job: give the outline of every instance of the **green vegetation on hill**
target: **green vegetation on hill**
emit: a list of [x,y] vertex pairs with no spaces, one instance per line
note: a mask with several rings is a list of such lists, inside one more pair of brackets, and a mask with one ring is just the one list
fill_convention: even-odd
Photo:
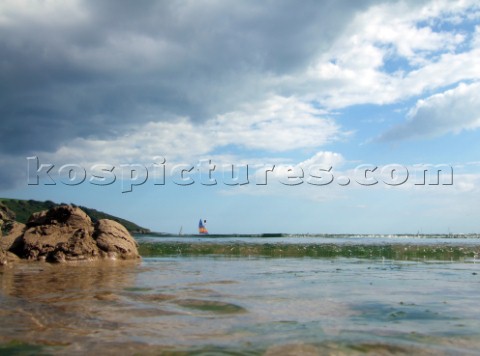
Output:
[[32,200],[24,200],[10,199],[0,198],[0,200],[4,205],[15,213],[15,220],[25,224],[32,213],[50,209],[52,207],[58,205],[51,201],[47,201],[43,202]]
[[[60,205],[48,200],[47,201],[25,200],[14,199],[0,198],[0,202],[14,212],[16,216],[16,221],[23,223],[26,223],[31,215],[36,212],[47,210],[55,206]],[[95,222],[101,219],[110,219],[118,222],[124,226],[130,232],[148,232],[149,230],[139,226],[132,222],[97,210],[73,204],[70,205],[79,207],[81,209]]]

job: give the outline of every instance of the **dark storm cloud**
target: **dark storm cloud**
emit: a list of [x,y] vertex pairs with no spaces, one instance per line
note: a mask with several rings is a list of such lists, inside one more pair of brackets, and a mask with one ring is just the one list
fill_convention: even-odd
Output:
[[82,1],[74,12],[26,14],[18,7],[3,14],[10,21],[0,22],[0,116],[3,120],[0,135],[1,152],[5,155],[22,157],[40,151],[52,151],[76,137],[113,137],[138,124],[148,121],[171,120],[178,116],[189,116],[192,120],[200,121],[217,114],[233,110],[241,103],[261,98],[264,93],[284,90],[270,87],[265,78],[299,74],[319,53],[325,50],[358,10],[368,5],[366,1],[326,1],[266,1],[220,2],[194,1]]

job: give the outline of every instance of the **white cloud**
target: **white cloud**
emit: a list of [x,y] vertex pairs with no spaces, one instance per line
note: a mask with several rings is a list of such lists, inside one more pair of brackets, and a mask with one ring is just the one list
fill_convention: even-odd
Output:
[[[357,16],[348,33],[349,38],[341,41],[340,50],[348,50],[348,46],[356,46],[364,44],[373,44],[379,49],[388,49],[384,54],[395,54],[405,58],[413,64],[420,63],[428,53],[438,51],[454,49],[464,38],[462,34],[447,32],[435,32],[431,27],[418,25],[420,21],[425,21],[435,16],[441,16],[443,12],[448,11],[448,3],[434,11],[428,8],[431,4],[421,7],[401,2],[383,4],[373,7]],[[456,11],[466,10],[464,7]],[[377,62],[370,65],[376,65],[381,64]]]
[[206,130],[216,132],[215,138],[218,145],[234,144],[249,149],[259,149],[271,151],[288,151],[303,148],[312,148],[319,147],[339,138],[342,134],[338,125],[331,119],[325,117],[325,112],[315,108],[312,105],[292,97],[288,98],[276,96],[259,105],[246,106],[244,110],[228,113],[206,123]]
[[457,176],[458,180],[455,184],[456,187],[459,192],[472,193],[470,192],[478,191],[478,183],[480,182],[480,178],[477,174],[477,176],[473,175],[467,175],[469,176],[458,177]]
[[51,160],[81,164],[85,164],[93,160],[113,163],[151,160],[155,156],[163,156],[172,161],[191,161],[213,153],[214,150],[227,145],[232,145],[251,150],[261,150],[265,152],[283,152],[299,149],[311,149],[322,146],[345,135],[332,120],[323,116],[324,112],[315,108],[311,104],[303,102],[295,98],[287,98],[275,96],[265,102],[244,107],[244,111],[237,111],[215,117],[199,125],[186,118],[179,118],[174,121],[164,122],[150,122],[131,130],[130,134],[109,139],[99,139],[77,138],[48,156]]
[[[465,21],[472,12],[480,9],[478,4],[469,1],[455,2],[433,1],[423,5],[402,2],[386,3],[372,7],[366,11],[357,15],[353,22],[337,39],[330,49],[322,54],[308,69],[303,80],[309,83],[310,95],[328,108],[342,108],[357,104],[388,104],[463,81],[480,79],[480,68],[476,62],[480,55],[478,36],[468,37],[458,26],[448,31],[437,31],[435,25],[444,22],[452,22],[454,17],[461,22]],[[314,87],[318,88],[316,94],[311,91]]]
[[328,151],[323,151],[315,153],[315,155],[308,159],[296,165],[303,168],[303,169],[307,169],[312,166],[316,165],[325,166],[329,166],[337,168],[343,165],[345,161],[344,157],[339,153]]
[[431,137],[449,133],[458,133],[464,130],[475,129],[480,127],[480,83],[476,82],[471,84],[462,83],[453,89],[429,97],[418,101],[414,108],[408,113],[406,122],[390,129],[379,138],[382,140],[397,140],[409,138]]

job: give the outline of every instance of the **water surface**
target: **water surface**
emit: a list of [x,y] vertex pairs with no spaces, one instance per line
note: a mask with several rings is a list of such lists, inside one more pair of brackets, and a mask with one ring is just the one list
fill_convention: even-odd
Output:
[[[0,353],[29,354],[79,354],[97,352],[101,354],[269,354],[408,354],[476,354],[480,348],[480,304],[477,299],[480,288],[480,268],[477,260],[478,240],[460,241],[429,239],[430,243],[392,242],[376,238],[375,243],[356,241],[308,241],[286,238],[255,241],[214,239],[210,240],[170,238],[166,240],[145,237],[140,239],[145,258],[139,263],[107,263],[64,265],[25,263],[0,270],[0,344]],[[400,260],[381,255],[385,252],[419,247],[425,255],[410,257],[405,253]],[[309,249],[321,250],[321,246],[338,248],[337,252],[324,257],[321,252],[312,257]],[[434,251],[442,248],[463,253],[442,259]],[[279,252],[289,246],[295,253]],[[349,248],[353,255],[343,256]]]

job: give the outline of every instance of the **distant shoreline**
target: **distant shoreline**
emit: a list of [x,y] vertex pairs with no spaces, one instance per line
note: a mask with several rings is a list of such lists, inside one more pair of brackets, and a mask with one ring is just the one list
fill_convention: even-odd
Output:
[[448,234],[430,233],[432,234],[349,234],[344,234],[340,233],[336,234],[313,234],[305,233],[307,234],[275,233],[241,234],[236,233],[228,234],[183,234],[181,235],[172,233],[158,232],[131,232],[135,236],[149,236],[162,238],[163,237],[167,238],[171,237],[188,238],[236,238],[234,237],[243,238],[319,238],[370,238],[438,238],[456,239],[465,238],[470,238],[475,239],[480,238],[480,233]]

